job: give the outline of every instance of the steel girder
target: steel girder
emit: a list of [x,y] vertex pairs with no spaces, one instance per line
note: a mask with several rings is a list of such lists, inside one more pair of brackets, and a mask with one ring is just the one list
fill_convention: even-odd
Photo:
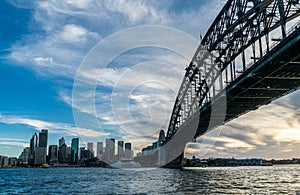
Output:
[[[274,42],[279,42],[289,34],[286,30],[286,23],[296,18],[300,15],[300,7],[299,0],[229,0],[222,9],[202,40],[189,65],[186,69],[186,73],[181,84],[173,109],[166,137],[166,142],[171,139],[183,123],[189,120],[196,112],[200,112],[205,106],[212,103],[211,99],[224,90],[224,88],[237,78],[239,73],[236,68],[242,68],[241,73],[269,52],[274,45],[270,45],[270,41],[269,33],[281,27],[281,37]],[[247,53],[245,51],[250,48],[251,58],[246,58]],[[237,65],[238,57],[241,62]]]

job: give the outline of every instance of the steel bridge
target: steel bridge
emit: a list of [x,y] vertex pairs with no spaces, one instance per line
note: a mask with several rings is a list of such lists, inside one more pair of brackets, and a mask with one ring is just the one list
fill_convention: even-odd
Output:
[[[229,0],[222,9],[210,27],[188,66],[176,99],[170,120],[165,140],[160,143],[162,147],[167,146],[162,155],[166,156],[161,164],[168,163],[166,166],[181,162],[184,147],[186,143],[210,130],[261,106],[265,105],[278,98],[299,89],[300,85],[300,25],[299,21],[300,9],[299,0]],[[170,142],[174,141],[177,134],[183,141],[183,146],[178,146],[177,151],[172,151],[174,145],[167,147]],[[179,156],[171,162],[166,159],[173,158],[171,154]],[[185,131],[192,131],[191,137],[185,135]]]

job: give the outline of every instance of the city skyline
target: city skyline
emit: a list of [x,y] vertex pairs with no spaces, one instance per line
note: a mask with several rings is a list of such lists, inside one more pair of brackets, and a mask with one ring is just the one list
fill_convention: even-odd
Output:
[[[48,142],[52,144],[63,136],[67,140],[66,144],[70,146],[72,137],[78,136],[81,143],[93,142],[95,151],[96,144],[100,139],[104,142],[108,138],[119,140],[131,141],[136,152],[155,141],[161,129],[166,130],[176,94],[184,73],[184,69],[191,59],[184,59],[179,55],[163,49],[144,48],[140,50],[135,49],[124,53],[119,56],[107,67],[103,70],[104,74],[97,85],[97,90],[94,99],[97,113],[93,113],[84,100],[94,95],[90,93],[82,94],[82,101],[77,104],[72,103],[72,92],[74,79],[82,61],[91,48],[100,41],[121,30],[141,25],[157,25],[170,27],[183,31],[199,42],[199,33],[204,34],[226,1],[222,0],[207,1],[191,1],[186,4],[179,1],[165,3],[152,1],[124,3],[108,2],[98,3],[94,1],[69,1],[65,2],[55,1],[47,2],[41,1],[16,3],[14,0],[0,1],[1,17],[1,25],[7,27],[1,30],[0,59],[0,68],[1,74],[0,88],[3,93],[0,98],[0,155],[18,156],[34,133],[40,133],[40,129],[47,128],[51,136]],[[299,90],[230,122],[224,126],[214,146],[203,155],[208,156],[229,157],[227,156],[244,157],[285,158],[299,157],[300,137],[299,99],[300,95]],[[142,78],[159,81],[164,77],[169,88],[157,82],[143,85],[135,90],[129,97],[129,106],[118,102],[114,105],[125,109],[117,113],[111,108],[112,94],[132,89],[135,84],[131,79],[120,80],[120,75],[128,74],[126,78],[134,78],[138,80]],[[206,148],[205,144],[191,143],[186,150],[187,156],[200,155],[200,149]],[[99,78],[92,71],[82,73],[86,78],[87,85]],[[85,119],[84,123],[77,124],[73,117],[73,112],[79,113],[81,118]],[[216,140],[211,133],[197,140],[197,142]],[[135,65],[144,63],[150,61],[155,64],[144,64],[144,72],[135,69]],[[152,119],[157,120],[146,128],[140,129]],[[190,47],[191,55],[195,52],[195,48]],[[150,67],[160,67],[160,72],[155,69]],[[120,40],[125,42],[127,37]],[[97,16],[97,23],[93,20]],[[117,85],[119,79],[122,83]],[[162,64],[168,64],[165,68]],[[174,69],[170,68],[172,64]]]

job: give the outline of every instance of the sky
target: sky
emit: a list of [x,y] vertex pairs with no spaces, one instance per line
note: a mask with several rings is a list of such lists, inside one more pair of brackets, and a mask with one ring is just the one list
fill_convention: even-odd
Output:
[[[2,0],[0,4],[0,91],[0,155],[18,156],[24,147],[28,147],[31,136],[45,128],[49,130],[49,145],[58,144],[58,139],[64,136],[69,146],[73,137],[80,137],[81,147],[90,142],[104,141],[107,137],[132,142],[135,152],[157,140],[160,129],[166,129],[177,93],[184,74],[184,70],[197,48],[200,35],[204,35],[212,22],[225,3],[225,0],[156,1],[96,0],[38,0],[34,1],[18,0]],[[211,157],[229,157],[244,158],[251,157],[274,158],[285,158],[300,157],[300,106],[299,102],[300,92],[296,91],[254,111],[240,117],[198,139],[186,147],[186,156],[190,157],[194,155],[202,158]]]

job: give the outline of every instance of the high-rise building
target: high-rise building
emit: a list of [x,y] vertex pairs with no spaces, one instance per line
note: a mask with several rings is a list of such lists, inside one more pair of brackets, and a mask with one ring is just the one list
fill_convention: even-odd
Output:
[[131,143],[125,143],[125,158],[127,159],[131,159],[132,158]]
[[27,166],[28,164],[29,159],[30,155],[30,147],[25,147],[27,148],[24,148],[20,156],[19,157],[19,162],[23,165]]
[[49,163],[52,164],[57,163],[58,161],[58,149],[57,145],[51,145],[50,144],[48,153],[49,157]]
[[106,156],[105,160],[109,163],[110,163],[114,162],[115,152],[115,139],[113,138],[109,139],[106,139],[106,146],[105,150]]
[[36,133],[34,133],[34,134],[30,140],[30,151],[29,164],[32,166],[34,164],[35,156],[36,149],[38,146],[38,137]]
[[67,152],[68,148],[67,145],[64,143],[63,143],[60,148],[59,151],[59,157],[58,155],[59,159],[59,163],[66,163],[68,160],[68,150]]
[[38,137],[36,133],[34,133],[34,134],[30,140],[30,155],[34,156],[36,147],[38,147]]
[[80,147],[80,159],[83,160],[81,159],[86,159],[88,157],[87,150],[86,151],[85,147]]
[[38,147],[36,149],[35,153],[35,157],[34,164],[37,165],[41,165],[46,163],[47,149],[48,132],[48,130],[46,129],[42,129],[40,133],[39,132]]
[[64,143],[65,145],[65,140],[63,136],[60,140],[59,138],[59,143],[58,147],[60,148]]
[[118,159],[116,160],[122,160],[120,159],[124,158],[124,141],[118,141],[118,150],[117,148],[118,152],[117,157]]
[[79,143],[79,138],[74,138],[72,139],[71,148],[71,162],[75,164],[79,163],[78,162],[78,159],[79,155],[78,157],[79,153],[78,155]]
[[103,142],[97,142],[97,158],[101,160],[103,159]]
[[48,130],[46,129],[42,129],[40,133],[39,134],[39,142],[38,147],[47,147],[48,134]]
[[87,143],[88,157],[89,158],[93,158],[94,156],[93,143]]

